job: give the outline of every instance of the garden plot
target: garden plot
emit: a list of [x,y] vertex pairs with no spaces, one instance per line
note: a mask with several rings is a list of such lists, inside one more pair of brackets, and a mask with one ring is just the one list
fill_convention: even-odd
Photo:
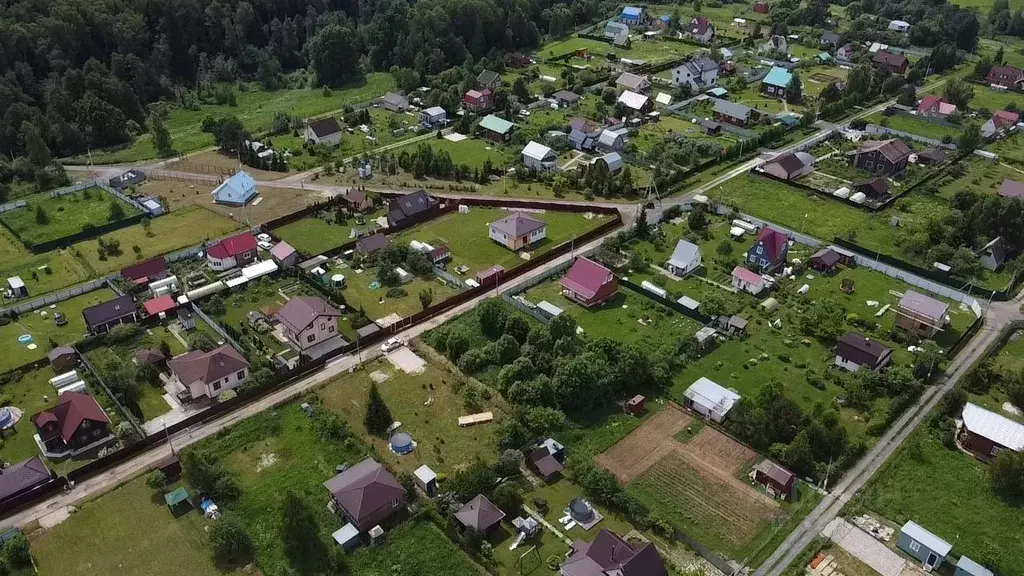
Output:
[[386,214],[386,209],[381,208],[365,215],[352,215],[339,219],[337,211],[326,210],[272,230],[276,236],[287,242],[297,250],[308,256],[317,255],[368,234],[376,227],[375,220]]
[[[962,160],[958,165],[953,166],[936,181],[938,194],[945,199],[952,201],[956,193],[965,190],[969,190],[983,194],[998,194],[999,188],[1005,180],[1011,180],[1024,181],[1024,169],[1000,161],[994,162],[973,156]],[[1017,140],[1017,145],[1024,144],[1024,140]]]
[[389,325],[424,309],[421,294],[429,293],[430,304],[440,303],[459,292],[459,290],[447,284],[437,277],[425,278],[414,276],[401,286],[389,288],[378,281],[376,268],[369,268],[354,270],[346,265],[336,264],[327,269],[328,278],[339,273],[345,276],[345,285],[341,292],[347,305],[354,311],[361,311],[370,319],[382,325]]
[[54,240],[82,232],[85,228],[103,226],[138,214],[139,210],[99,188],[91,188],[54,198],[46,192],[27,197],[28,207],[1,213],[0,220],[24,242],[28,244],[37,244]]

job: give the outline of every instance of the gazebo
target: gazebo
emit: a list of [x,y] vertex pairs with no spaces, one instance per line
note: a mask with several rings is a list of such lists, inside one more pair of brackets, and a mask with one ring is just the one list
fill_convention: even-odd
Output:
[[164,495],[165,502],[172,514],[178,516],[192,506],[189,500],[189,492],[183,487],[179,487],[174,490]]

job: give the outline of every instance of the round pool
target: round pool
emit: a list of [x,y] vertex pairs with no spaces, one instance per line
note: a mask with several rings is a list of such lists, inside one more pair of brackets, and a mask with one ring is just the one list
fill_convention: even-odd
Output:
[[32,342],[33,341],[33,337],[29,334],[22,334],[18,339],[18,341],[22,344],[27,344]]

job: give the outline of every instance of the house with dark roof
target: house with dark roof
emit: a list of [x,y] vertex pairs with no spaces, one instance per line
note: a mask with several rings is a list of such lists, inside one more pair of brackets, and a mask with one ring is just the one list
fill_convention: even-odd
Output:
[[379,99],[377,103],[380,107],[395,113],[404,113],[409,107],[409,99],[402,95],[395,93],[387,93]]
[[138,366],[145,366],[149,365],[156,366],[162,366],[167,359],[161,350],[154,348],[150,349],[142,349],[135,352],[133,356],[133,362]]
[[364,257],[369,256],[386,246],[388,242],[387,237],[382,233],[377,233],[372,235],[363,237],[357,240],[355,249],[358,254]]
[[686,84],[694,91],[699,91],[716,85],[719,73],[719,65],[713,60],[706,56],[700,56],[683,63],[672,70],[672,84],[676,86]]
[[511,250],[516,251],[529,247],[546,238],[547,224],[524,212],[513,212],[507,216],[488,225],[489,238]]
[[744,105],[735,103],[720,99],[715,99],[713,110],[715,120],[743,127],[748,125],[750,121],[755,120],[759,117],[759,113],[754,109]]
[[1024,425],[1005,416],[985,409],[975,404],[968,402],[964,407],[961,414],[961,423],[957,438],[962,446],[983,460],[988,461],[1001,451],[1008,450],[1019,452],[1024,452]]
[[373,197],[362,190],[351,188],[343,192],[342,200],[349,209],[361,213],[365,213],[373,210],[375,205]]
[[76,351],[72,347],[66,346],[57,346],[48,352],[47,357],[53,370],[59,374],[65,373],[76,365],[78,360]]
[[759,232],[756,243],[747,250],[745,257],[745,263],[750,267],[761,273],[774,271],[786,263],[789,249],[789,239],[785,234],[773,228],[766,226]]
[[528,451],[524,458],[527,468],[543,480],[549,483],[559,479],[564,466],[558,455],[552,452],[550,447],[545,445],[540,445]]
[[389,204],[389,211],[387,215],[389,226],[408,226],[425,220],[429,218],[438,204],[437,200],[431,197],[423,189],[392,199]]
[[591,542],[577,540],[572,544],[569,556],[559,567],[559,576],[668,576],[668,572],[654,544],[650,542],[643,542],[632,545],[614,533],[603,528]]
[[574,107],[578,104],[581,98],[580,95],[568,90],[561,90],[554,93],[552,96],[560,108]]
[[709,44],[714,41],[715,31],[715,27],[707,17],[699,16],[692,19],[685,31],[693,40],[701,44]]
[[251,232],[247,231],[224,239],[208,247],[206,253],[207,261],[213,271],[223,271],[245,266],[255,261],[258,253],[257,241]]
[[847,153],[851,165],[871,173],[893,177],[900,177],[905,173],[910,156],[912,152],[908,145],[901,139],[896,138],[886,140],[865,142],[856,150]]
[[501,520],[505,517],[505,513],[495,506],[486,496],[479,494],[455,512],[454,517],[461,525],[467,531],[480,536],[486,537],[494,533],[500,526]]
[[585,257],[578,257],[560,281],[563,295],[584,307],[598,306],[614,296],[618,287],[618,280],[611,270],[596,262]]
[[137,322],[139,313],[132,295],[125,295],[106,302],[86,308],[82,312],[87,328],[91,334],[98,334],[105,333],[117,325]]
[[1024,71],[1013,66],[993,66],[989,72],[987,80],[990,85],[1010,90],[1019,91],[1024,90]]
[[904,55],[895,53],[885,50],[879,50],[874,53],[872,61],[878,67],[893,74],[905,74],[909,66],[909,61]]
[[808,260],[810,267],[822,273],[830,273],[835,271],[844,258],[841,254],[831,247],[827,247],[815,252]]
[[892,356],[892,349],[884,346],[877,341],[855,333],[846,333],[840,339],[836,348],[834,363],[837,367],[852,372],[856,372],[863,368],[872,371],[880,370],[888,365]]
[[140,170],[134,169],[130,169],[125,172],[117,176],[112,177],[108,181],[109,186],[115,189],[122,190],[140,184],[146,180],[146,174]]
[[768,14],[770,11],[770,6],[767,1],[763,0],[757,0],[754,5],[753,10],[755,13],[762,14]]
[[40,412],[32,417],[45,455],[49,458],[59,458],[76,455],[94,449],[115,439],[111,431],[109,418],[97,401],[87,393],[67,391],[60,395],[58,402],[53,408]]
[[814,157],[806,152],[798,151],[781,155],[766,164],[762,167],[763,172],[784,180],[793,180],[810,173],[814,170]]
[[338,330],[338,320],[343,314],[319,297],[311,296],[294,296],[273,315],[275,320],[281,324],[284,334],[298,351],[303,352],[315,347],[322,346],[324,342],[341,340]]
[[917,154],[916,164],[927,166],[937,166],[942,164],[946,161],[947,155],[946,151],[938,148],[931,148],[918,153]]
[[240,170],[216,187],[212,192],[215,203],[235,207],[244,206],[254,199],[258,194],[258,192],[255,181],[246,171]]
[[502,80],[500,75],[496,72],[489,70],[484,70],[476,77],[476,87],[481,90],[487,89],[492,91],[500,87]]
[[314,144],[337,145],[341,140],[343,135],[343,131],[341,126],[333,116],[329,116],[324,118],[308,121],[305,131],[305,140],[309,143]]
[[121,276],[127,280],[137,285],[147,285],[152,282],[168,277],[170,274],[166,262],[163,257],[157,257],[131,265],[121,270]]
[[442,264],[452,258],[452,254],[450,248],[445,245],[439,245],[426,253],[427,258],[432,264],[437,265]]
[[883,201],[889,196],[890,186],[888,180],[883,177],[876,177],[854,184],[854,190],[864,194],[869,198],[879,201]]
[[39,455],[17,463],[0,469],[0,507],[47,484],[53,480],[54,476],[43,461]]
[[925,295],[912,290],[907,290],[901,298],[898,304],[896,325],[910,332],[924,337],[931,338],[945,327],[948,321],[947,316],[949,305],[947,303]]
[[180,393],[187,393],[188,399],[195,400],[203,398],[214,399],[225,391],[233,389],[243,384],[249,377],[249,362],[229,344],[226,344],[207,352],[198,349],[176,357],[166,362],[172,374],[173,380],[177,382]]
[[769,460],[765,459],[760,462],[752,471],[754,481],[759,483],[776,493],[782,495],[784,499],[790,500],[796,492],[794,492],[796,477],[792,472],[781,466]]
[[330,496],[331,504],[337,512],[364,533],[405,508],[407,491],[388,470],[371,458],[367,458],[323,483]]
[[819,45],[824,48],[834,48],[839,47],[842,43],[842,39],[841,35],[833,31],[825,31],[820,35]]

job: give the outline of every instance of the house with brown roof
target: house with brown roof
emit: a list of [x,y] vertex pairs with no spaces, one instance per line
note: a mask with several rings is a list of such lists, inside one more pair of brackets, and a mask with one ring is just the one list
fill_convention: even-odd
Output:
[[635,74],[628,72],[623,72],[616,80],[616,87],[621,90],[625,90],[645,95],[649,95],[652,89],[652,85],[649,79],[645,76]]
[[756,271],[761,273],[773,271],[786,263],[789,249],[789,239],[787,235],[773,228],[766,226],[759,232],[757,240],[746,253],[745,262]]
[[389,517],[405,508],[407,491],[388,470],[371,458],[367,458],[323,483],[330,495],[330,502],[337,512],[361,531],[365,532],[385,521]]
[[937,148],[931,148],[918,153],[916,163],[923,166],[936,166],[940,165],[946,161],[947,155],[944,150]]
[[454,515],[455,519],[462,525],[465,530],[474,534],[486,537],[494,533],[500,526],[501,520],[505,517],[505,513],[495,506],[486,496],[479,494],[460,508]]
[[115,439],[111,431],[109,418],[97,401],[87,393],[67,391],[60,395],[58,402],[54,407],[36,414],[32,419],[44,449],[44,455],[50,458],[59,458],[76,455],[94,449]]
[[774,492],[782,495],[784,499],[791,499],[794,494],[796,476],[788,470],[769,460],[765,459],[755,466],[752,472],[754,481],[760,483]]
[[278,310],[274,317],[281,325],[285,336],[298,351],[304,353],[332,342],[340,346],[345,344],[338,330],[338,320],[343,314],[318,296],[297,296],[292,298]]
[[856,372],[863,368],[872,371],[880,370],[888,365],[892,356],[892,350],[876,341],[861,335],[853,333],[846,333],[840,339],[836,348],[834,363],[837,367],[852,372]]
[[559,478],[564,467],[565,449],[563,445],[552,438],[547,438],[526,452],[524,460],[527,468],[546,482],[553,482]]
[[990,85],[1010,90],[1020,91],[1024,89],[1024,71],[1013,66],[993,66],[988,74],[987,79]]
[[86,308],[82,312],[87,328],[91,334],[104,334],[117,325],[136,322],[138,318],[138,309],[132,296],[127,294],[112,300]]
[[374,210],[374,202],[372,197],[362,190],[349,188],[342,196],[343,201],[350,210],[362,213],[368,212]]
[[579,257],[560,281],[563,295],[585,307],[590,307],[600,305],[615,295],[618,287],[618,280],[611,270],[585,257]]
[[873,57],[873,62],[876,66],[893,74],[905,74],[909,66],[909,60],[903,55],[890,52],[886,50],[877,50]]
[[166,362],[172,374],[173,383],[178,390],[179,397],[189,400],[196,400],[204,398],[213,399],[225,391],[233,389],[243,384],[249,378],[250,363],[228,343],[208,352],[195,350],[176,357]]
[[387,237],[382,233],[377,233],[372,235],[363,237],[357,240],[355,249],[358,254],[364,257],[371,255],[387,246],[388,242]]
[[569,557],[559,566],[559,576],[668,576],[668,572],[654,544],[650,542],[643,542],[632,545],[614,533],[603,528],[591,542],[577,540],[572,544]]
[[940,96],[932,95],[926,95],[920,101],[918,105],[918,114],[923,117],[936,118],[944,119],[957,111],[957,107],[945,98]]
[[896,138],[878,141],[870,141],[863,144],[856,150],[847,153],[851,165],[871,173],[893,177],[899,177],[904,174],[912,151],[903,140]]
[[883,177],[876,177],[854,184],[854,191],[864,193],[866,197],[876,200],[881,201],[885,199],[889,196],[890,186],[888,180]]
[[0,506],[47,484],[52,480],[54,476],[39,456],[34,456],[29,459],[0,469]]
[[336,145],[341,141],[343,133],[341,126],[334,117],[330,116],[329,117],[308,121],[305,131],[305,139],[308,143],[315,144]]
[[685,31],[692,39],[701,44],[709,44],[714,40],[715,32],[714,26],[708,18],[703,16],[699,16],[692,19],[690,23],[686,28]]
[[157,257],[127,267],[121,270],[121,276],[127,280],[137,285],[146,285],[150,283],[170,276],[166,263],[163,257]]
[[781,155],[777,157],[763,166],[762,170],[766,173],[781,179],[788,180],[793,180],[810,173],[814,170],[814,157],[807,152],[799,151]]
[[947,316],[949,304],[917,292],[913,290],[907,290],[901,298],[897,307],[898,316],[896,321],[896,325],[910,332],[928,338],[932,337],[944,328],[948,321]]
[[809,259],[809,266],[814,269],[822,273],[830,273],[835,271],[843,260],[843,256],[831,247],[827,247],[815,252]]
[[67,346],[58,346],[48,352],[47,357],[53,370],[59,374],[66,372],[72,368],[77,364],[77,354],[74,348]]
[[547,224],[529,214],[522,212],[514,212],[509,215],[488,225],[489,238],[511,250],[515,251],[529,247],[543,240],[546,236]]

